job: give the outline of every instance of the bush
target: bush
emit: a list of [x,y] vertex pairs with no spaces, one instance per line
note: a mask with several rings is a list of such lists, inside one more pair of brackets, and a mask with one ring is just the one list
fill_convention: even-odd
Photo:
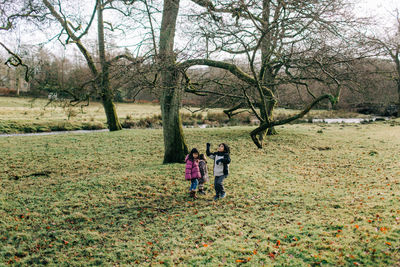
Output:
[[181,116],[182,124],[185,125],[189,125],[191,126],[199,124],[203,124],[204,122],[203,115],[200,113],[181,113],[180,116]]
[[36,129],[37,132],[51,132],[51,129],[47,126],[43,126],[39,125]]
[[210,110],[207,114],[207,120],[212,121],[216,121],[220,123],[227,123],[229,120],[228,116],[225,113],[221,112],[210,112]]
[[0,87],[0,95],[8,96],[15,95],[17,94],[17,90],[4,87]]
[[243,112],[241,113],[240,113],[234,116],[233,118],[237,120],[242,123],[246,124],[250,124],[252,120],[251,114],[247,112]]
[[87,123],[83,124],[82,129],[87,130],[99,130],[107,128],[105,126],[105,125],[99,122],[94,122],[96,123]]
[[136,122],[132,120],[128,119],[125,119],[121,124],[122,127],[125,128],[129,128],[127,129],[134,128],[136,127]]
[[32,123],[28,122],[12,121],[0,121],[0,133],[6,134],[15,133],[35,133],[56,131],[60,131],[83,130],[97,130],[106,128],[104,124],[100,122],[81,123],[77,122],[72,123],[72,122],[61,121],[55,122]]
[[140,119],[139,121],[135,121],[127,117],[121,124],[123,128],[156,128],[161,127],[162,123],[162,119],[161,115],[153,115],[153,116]]

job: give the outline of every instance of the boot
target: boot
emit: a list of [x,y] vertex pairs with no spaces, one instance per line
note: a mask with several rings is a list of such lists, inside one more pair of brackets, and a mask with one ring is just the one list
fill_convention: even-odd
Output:
[[190,196],[194,199],[197,199],[196,193],[197,192],[193,190],[193,191],[190,192]]

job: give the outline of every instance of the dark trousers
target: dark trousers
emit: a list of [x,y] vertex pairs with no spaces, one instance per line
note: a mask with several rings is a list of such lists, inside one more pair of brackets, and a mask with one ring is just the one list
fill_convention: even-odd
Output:
[[225,194],[225,192],[223,184],[224,179],[228,176],[226,175],[222,175],[220,176],[216,176],[215,175],[214,186],[216,192],[216,196],[218,196],[218,197]]

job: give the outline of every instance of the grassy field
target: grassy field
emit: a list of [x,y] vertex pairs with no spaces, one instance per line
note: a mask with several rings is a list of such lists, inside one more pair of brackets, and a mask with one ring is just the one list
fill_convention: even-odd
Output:
[[[21,97],[0,97],[0,119],[23,120],[64,120],[68,119],[68,114],[72,115],[69,119],[83,121],[106,121],[104,110],[102,104],[98,102],[91,102],[90,105],[81,109],[79,105],[75,107],[68,108],[63,108],[61,102],[56,101],[49,104],[48,99],[36,99]],[[139,104],[117,103],[117,108],[119,117],[124,118],[127,116],[132,116],[136,118],[148,117],[160,113],[160,109],[158,105],[152,104]]]
[[[93,102],[87,107],[63,107],[63,103],[59,102],[53,102],[49,104],[48,99],[40,99],[9,97],[0,97],[0,133],[37,132],[64,130],[95,129],[99,129],[106,128],[106,119],[103,107],[101,103]],[[130,118],[140,119],[153,116],[160,113],[160,109],[158,105],[146,104],[131,104],[117,103],[118,114],[121,119]]]
[[[0,97],[0,133],[12,133],[39,132],[89,129],[103,129],[107,127],[105,114],[101,103],[93,102],[87,107],[62,107],[62,102],[53,102],[49,104],[48,99],[37,99],[18,97]],[[121,122],[125,128],[129,128],[136,123],[138,127],[143,128],[159,124],[160,108],[158,104],[145,104],[117,103],[117,112]],[[192,125],[196,123],[203,124],[205,120],[214,121],[219,124],[226,124],[227,116],[222,113],[222,109],[212,109],[193,114],[188,109],[182,109],[183,117],[183,123],[187,125]],[[318,118],[330,118],[365,117],[364,115],[336,110],[334,111],[314,110],[306,115],[305,119]],[[295,113],[297,111],[282,109],[276,109],[275,118],[283,118]],[[242,121],[250,121],[248,113],[243,113],[239,116]],[[237,120],[233,120],[230,124],[242,124]],[[195,110],[198,108],[191,108]]]
[[400,154],[400,120],[362,125],[321,125],[299,124],[278,127],[279,135],[271,137],[264,149],[258,151],[247,136],[252,127],[237,127],[206,129],[184,129],[188,144],[204,152],[206,142],[211,142],[214,149],[219,142],[228,142],[232,149],[231,175],[225,181],[227,197],[219,202],[212,201],[213,182],[207,184],[209,194],[194,201],[188,198],[188,183],[184,181],[184,164],[162,165],[162,131],[141,129],[85,134],[69,134],[53,136],[0,137],[0,265],[13,264],[19,265],[48,264],[59,266],[74,265],[148,265],[231,266],[244,265],[251,266],[358,265],[383,266],[400,264]]

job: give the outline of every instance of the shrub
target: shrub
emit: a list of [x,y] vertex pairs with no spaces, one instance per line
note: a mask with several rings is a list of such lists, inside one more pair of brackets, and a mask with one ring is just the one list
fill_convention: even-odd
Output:
[[4,95],[6,96],[11,95],[15,95],[17,94],[17,90],[4,87],[1,87],[0,90],[0,95]]
[[243,112],[241,113],[240,113],[234,116],[233,118],[237,120],[242,123],[246,124],[250,124],[252,120],[251,114],[247,112]]
[[99,130],[104,129],[106,128],[104,124],[99,122],[94,122],[96,123],[87,123],[83,124],[82,129],[87,130]]
[[39,132],[50,132],[51,130],[48,126],[44,126],[41,125],[37,126],[36,131]]
[[224,123],[228,122],[229,119],[225,113],[221,112],[208,112],[207,115],[207,120],[212,121],[216,121],[220,123]]
[[138,121],[131,120],[126,118],[121,124],[123,128],[157,128],[161,126],[162,124],[161,118],[162,119],[161,115],[157,114],[159,115],[154,115],[150,117],[143,118]]

